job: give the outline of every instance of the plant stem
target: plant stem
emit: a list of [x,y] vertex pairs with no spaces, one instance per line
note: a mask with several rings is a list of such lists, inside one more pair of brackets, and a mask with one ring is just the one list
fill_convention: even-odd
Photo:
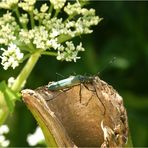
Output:
[[21,26],[25,29],[28,27],[26,26],[25,25],[21,23],[19,17],[20,19],[20,13],[18,8],[17,6],[14,10],[14,11],[16,14],[18,20]]
[[54,17],[57,17],[59,12],[60,12],[60,10],[56,10],[55,15],[54,13]]
[[41,54],[43,55],[48,55],[53,56],[57,56],[57,53],[56,52],[52,52],[46,51]]
[[49,8],[49,9],[48,13],[52,15],[53,8],[52,3]]
[[20,91],[23,85],[23,84],[27,79],[31,72],[38,60],[41,54],[41,52],[39,49],[38,51],[32,54],[28,60],[26,64],[16,79],[12,87],[12,91],[13,90],[17,92]]
[[33,16],[33,13],[31,12],[29,13],[30,15],[31,27],[34,28],[35,24]]

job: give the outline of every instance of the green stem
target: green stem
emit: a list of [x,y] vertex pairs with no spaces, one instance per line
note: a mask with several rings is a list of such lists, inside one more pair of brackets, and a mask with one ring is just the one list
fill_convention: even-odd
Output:
[[14,10],[18,19],[19,19],[20,15],[18,8],[17,6]]
[[70,19],[74,18],[75,15],[71,15],[69,16],[65,19],[63,23],[67,23],[65,22],[72,20]]
[[52,3],[49,8],[48,14],[49,13],[52,15],[53,8]]
[[33,13],[31,12],[29,12],[31,24],[31,27],[34,28],[35,24],[33,16]]
[[54,17],[57,17],[60,11],[60,8],[58,11],[57,9],[54,15]]
[[62,43],[73,38],[73,37],[69,35],[65,35],[63,34],[58,37],[58,42],[61,43]]
[[20,24],[24,29],[26,29],[26,25],[22,24],[19,19],[20,19],[20,13],[18,8],[17,6],[14,10],[15,13]]
[[50,52],[46,51],[41,54],[43,55],[48,55],[53,56],[57,56],[57,53],[55,52]]
[[41,51],[36,51],[38,52],[33,53],[28,60],[26,64],[16,79],[12,87],[12,91],[13,90],[17,92],[20,91],[23,85],[23,84],[27,79],[31,72],[38,60],[41,54]]

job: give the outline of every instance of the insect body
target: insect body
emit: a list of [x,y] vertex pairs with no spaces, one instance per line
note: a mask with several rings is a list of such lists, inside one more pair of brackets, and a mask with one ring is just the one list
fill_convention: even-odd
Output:
[[[48,84],[47,88],[52,91],[60,90],[68,88],[73,86],[78,85],[80,84],[80,93],[79,91],[80,97],[80,103],[81,101],[82,96],[81,91],[81,84],[83,84],[85,88],[86,87],[89,90],[95,92],[98,98],[102,104],[104,108],[104,113],[102,114],[105,114],[105,110],[106,110],[104,105],[102,101],[101,100],[101,99],[103,96],[100,90],[99,94],[97,91],[96,85],[97,85],[99,84],[95,83],[94,84],[95,78],[94,76],[88,76],[90,77],[86,76],[78,75],[76,76],[70,76],[69,78],[61,80],[56,82],[52,82]],[[92,83],[92,84],[94,88],[93,90],[89,89],[85,84],[88,83]]]
[[70,76],[69,78],[61,80],[56,82],[51,82],[53,83],[48,84],[48,86],[47,86],[49,90],[58,90],[70,87],[77,85],[81,83],[87,83],[92,82],[93,78],[93,77],[84,76],[80,75],[76,75],[78,76]]

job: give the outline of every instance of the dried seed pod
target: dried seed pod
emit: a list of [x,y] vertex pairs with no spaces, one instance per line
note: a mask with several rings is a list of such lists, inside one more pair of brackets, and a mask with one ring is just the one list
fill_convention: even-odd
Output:
[[65,128],[67,133],[70,138],[75,144],[76,146],[81,147],[123,147],[127,141],[128,133],[128,124],[126,111],[123,105],[123,101],[121,96],[109,85],[105,82],[99,79],[99,77],[94,77],[92,83],[82,84],[65,89],[57,91],[49,91],[47,87],[41,87],[34,91],[38,94],[45,99],[47,104],[49,108],[55,115]]

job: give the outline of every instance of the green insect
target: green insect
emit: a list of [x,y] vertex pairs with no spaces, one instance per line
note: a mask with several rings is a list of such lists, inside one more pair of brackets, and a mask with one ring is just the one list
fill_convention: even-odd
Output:
[[51,82],[53,83],[48,84],[48,86],[47,86],[49,90],[58,90],[67,88],[83,83],[89,83],[93,81],[93,77],[84,76],[80,75],[75,75],[77,76],[69,76],[71,77],[55,82]]
[[[101,99],[103,96],[100,90],[99,94],[96,87],[96,84],[94,84],[94,81],[96,77],[92,76],[87,76],[77,75],[75,76],[71,76],[67,78],[56,82],[52,82],[48,84],[48,87],[47,85],[48,90],[54,91],[66,89],[80,84],[80,93],[79,91],[80,97],[80,103],[81,101],[81,84],[83,84],[86,89],[89,89],[87,90],[95,92],[97,96],[104,108],[104,113],[103,113],[104,115],[106,110],[104,105],[102,101],[101,100]],[[94,89],[90,89],[84,84],[88,84],[86,83],[91,83],[93,85]],[[100,83],[101,85],[101,81],[100,79]]]

